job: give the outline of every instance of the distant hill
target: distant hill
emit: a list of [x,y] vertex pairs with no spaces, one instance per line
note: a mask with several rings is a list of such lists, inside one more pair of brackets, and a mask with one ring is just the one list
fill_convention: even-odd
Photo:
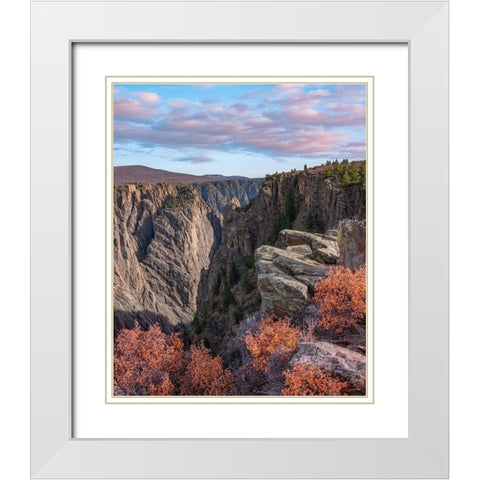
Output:
[[149,183],[154,184],[167,182],[188,184],[199,183],[204,183],[216,181],[236,179],[245,179],[248,177],[230,176],[225,176],[216,174],[199,176],[174,172],[137,165],[130,166],[120,166],[114,167],[114,182],[116,185],[130,183]]
[[239,176],[226,176],[218,174],[207,174],[202,176],[205,177],[214,178],[219,180],[226,179],[230,180],[233,179],[247,179],[251,177]]

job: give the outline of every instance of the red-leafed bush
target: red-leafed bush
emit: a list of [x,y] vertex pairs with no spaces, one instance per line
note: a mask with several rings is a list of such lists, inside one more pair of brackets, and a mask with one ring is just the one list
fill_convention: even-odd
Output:
[[192,346],[190,350],[190,360],[187,366],[185,375],[181,389],[182,395],[231,395],[235,384],[233,373],[229,370],[223,368],[222,362],[220,357],[213,358],[208,350],[202,345],[198,346]]
[[339,333],[364,321],[366,316],[366,271],[365,267],[353,271],[345,267],[339,266],[335,266],[330,269],[325,278],[320,280],[317,284],[314,299],[318,303],[319,307],[318,313],[321,319],[319,325],[324,328]]
[[148,331],[142,331],[138,324],[132,330],[125,329],[120,332],[116,338],[114,356],[114,378],[118,390],[127,395],[171,395],[177,392],[181,382],[186,363],[183,343],[176,334],[168,335],[162,332],[159,326],[152,326]]
[[249,332],[245,337],[245,341],[247,349],[252,358],[252,366],[254,370],[265,373],[268,371],[270,361],[274,355],[279,361],[284,362],[288,361],[292,354],[297,350],[299,337],[300,333],[298,329],[290,324],[290,320],[286,318],[275,321],[269,316],[264,319],[260,324],[258,330],[254,333]]
[[314,365],[296,364],[291,370],[283,372],[285,377],[285,388],[281,391],[282,395],[295,396],[331,396],[342,395],[342,391],[347,387],[347,383],[341,381]]
[[168,335],[162,332],[159,326],[152,326],[148,331],[143,331],[138,324],[131,330],[124,329],[120,332],[115,342],[114,363],[114,381],[116,394],[131,395],[151,395],[155,396],[170,395],[229,395],[233,391],[234,383],[234,377],[231,371],[223,368],[220,357],[213,358],[207,349],[202,346],[192,346],[190,351],[185,351],[183,343],[177,334]]

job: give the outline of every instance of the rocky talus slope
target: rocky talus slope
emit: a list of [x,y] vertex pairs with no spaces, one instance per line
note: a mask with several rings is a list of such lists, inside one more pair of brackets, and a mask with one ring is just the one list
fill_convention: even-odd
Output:
[[157,322],[167,326],[182,322],[189,323],[193,319],[197,306],[197,292],[202,272],[209,268],[212,251],[217,240],[215,229],[217,220],[211,209],[191,186],[178,184],[167,183],[154,185],[117,185],[114,190],[114,235],[113,244],[114,266],[114,313],[116,330],[123,327],[131,328],[137,319],[143,326]]

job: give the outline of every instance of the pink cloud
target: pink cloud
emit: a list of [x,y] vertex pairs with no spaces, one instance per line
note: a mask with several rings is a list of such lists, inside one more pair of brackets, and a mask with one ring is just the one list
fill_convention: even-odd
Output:
[[365,115],[354,110],[351,111],[345,108],[345,113],[339,114],[332,113],[331,111],[321,111],[305,108],[295,107],[287,107],[283,112],[283,115],[290,124],[316,124],[325,127],[331,127],[350,126],[361,125],[365,123]]
[[136,100],[128,98],[116,98],[114,102],[114,114],[115,120],[138,121],[150,122],[158,113],[157,109],[151,105],[145,105]]
[[[135,99],[118,98],[115,102],[115,118],[122,121],[115,123],[115,139],[119,141],[131,141],[173,148],[189,147],[207,149],[230,149],[257,150],[276,155],[300,155],[308,157],[324,156],[332,152],[358,158],[364,156],[364,142],[354,141],[365,124],[365,106],[359,103],[361,95],[358,90],[345,90],[342,94],[322,88],[304,90],[303,86],[295,84],[277,85],[261,94],[252,95],[247,101],[248,93],[243,96],[244,101],[228,105],[213,101],[194,101],[182,98],[170,100],[161,110],[156,107],[158,95],[142,92],[145,96],[136,95]],[[190,157],[179,160],[197,163],[206,162],[208,157]],[[343,101],[342,95],[352,99],[352,101]],[[260,105],[253,105],[258,98]]]
[[273,88],[264,101],[264,105],[275,105],[292,106],[300,108],[307,108],[315,106],[321,103],[326,98],[330,97],[333,94],[328,90],[320,88],[308,91],[303,90],[300,85],[292,84],[288,84],[284,85],[279,85]]
[[173,99],[168,102],[168,105],[172,108],[182,108],[188,105],[188,104],[187,100],[179,98],[177,99]]
[[356,115],[360,115],[365,116],[365,105],[361,104],[344,104],[332,103],[328,103],[324,106],[329,110],[335,112],[348,112]]
[[233,105],[232,106],[236,111],[241,112],[247,111],[249,109],[248,105],[238,102],[240,103],[236,103]]
[[136,94],[136,96],[140,102],[150,104],[156,104],[160,103],[161,99],[158,94],[157,94],[153,92],[140,92]]
[[365,96],[366,88],[357,88],[360,86],[353,84],[345,84],[343,85],[338,85],[335,90],[335,94],[332,97],[332,101],[336,101],[345,104],[350,104],[357,103],[365,101]]
[[289,154],[300,154],[308,156],[314,156],[319,153],[330,151],[334,149],[346,139],[344,134],[323,131],[325,132],[308,132],[301,135],[294,135],[286,133],[272,133],[269,135],[260,135],[248,138],[248,144],[252,145],[257,148],[276,151],[276,153]]

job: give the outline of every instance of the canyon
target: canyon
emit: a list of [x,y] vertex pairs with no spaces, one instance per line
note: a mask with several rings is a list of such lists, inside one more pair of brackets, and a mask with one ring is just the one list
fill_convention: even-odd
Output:
[[[131,329],[137,321],[143,329],[159,323],[165,332],[180,332],[187,343],[202,341],[232,369],[241,364],[238,344],[243,331],[265,314],[305,321],[312,311],[311,303],[316,283],[326,275],[332,265],[341,265],[355,270],[365,264],[366,240],[366,189],[364,180],[346,182],[342,173],[324,165],[303,170],[269,175],[264,179],[186,176],[160,171],[154,174],[142,168],[126,170],[116,166],[113,197],[114,323],[116,333],[125,328]],[[346,336],[327,335],[319,342],[303,342],[292,362],[303,361],[308,357],[327,370],[353,379],[360,384],[365,365],[365,330],[360,327]],[[350,162],[358,171],[365,162]]]

